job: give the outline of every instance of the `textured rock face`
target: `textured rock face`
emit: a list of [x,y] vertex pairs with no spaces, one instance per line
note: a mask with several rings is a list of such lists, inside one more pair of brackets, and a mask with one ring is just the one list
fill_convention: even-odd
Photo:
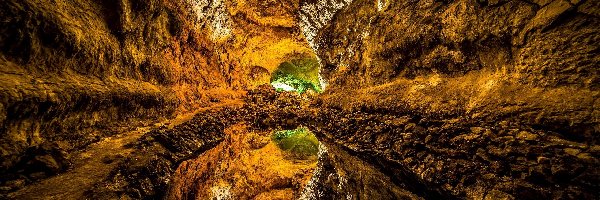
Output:
[[[433,191],[429,191],[423,184],[406,179],[400,182],[394,174],[402,171],[393,171],[397,168],[383,168],[377,161],[367,157],[358,157],[335,144],[324,143],[320,148],[318,163],[281,157],[281,152],[274,149],[274,144],[264,137],[265,133],[270,133],[274,130],[291,129],[300,126],[308,126],[322,134],[324,130],[331,131],[323,125],[323,121],[335,121],[315,114],[319,109],[298,97],[296,93],[278,94],[270,87],[249,91],[243,106],[236,109],[227,109],[222,112],[211,112],[196,116],[194,120],[181,125],[185,127],[205,117],[209,119],[228,119],[239,124],[226,127],[226,135],[222,143],[199,156],[181,163],[170,179],[170,188],[166,199],[207,199],[225,197],[236,199],[383,199],[423,199],[423,197],[442,198]],[[219,125],[221,123],[202,123],[202,129],[214,129],[211,124]],[[176,128],[171,133],[176,134],[182,129]],[[332,117],[340,117],[332,113],[326,113]],[[310,174],[316,165],[315,171]],[[223,130],[220,126],[217,130]]]
[[334,16],[338,11],[353,1],[351,0],[305,0],[300,2],[300,7],[298,12],[299,22],[299,26],[302,30],[304,36],[307,41],[314,50],[318,49],[318,44],[316,40],[317,35],[319,30],[321,30],[324,26],[328,25]]
[[484,71],[502,71],[514,76],[515,81],[541,87],[576,86],[587,88],[598,88],[597,57],[593,56],[598,47],[597,26],[599,22],[594,7],[597,3],[593,1],[581,1],[575,4],[565,1],[554,1],[541,5],[519,1],[484,2],[468,1],[437,2],[433,1],[383,1],[379,4],[375,1],[357,1],[340,12],[330,26],[321,31],[319,43],[323,47],[319,53],[320,57],[331,66],[326,70],[353,71],[349,76],[340,76],[339,80],[354,83],[376,84],[386,82],[396,77],[411,78],[418,76],[438,74],[459,78],[469,72]]
[[[337,13],[329,25],[320,30],[318,54],[325,65],[322,71],[330,84],[327,93],[320,98],[323,105],[334,110],[321,112],[322,136],[374,160],[383,160],[380,165],[390,169],[397,169],[408,180],[413,180],[426,186],[429,190],[446,197],[489,198],[598,198],[598,155],[596,151],[600,126],[598,80],[600,20],[596,1],[546,1],[542,2],[510,1],[372,1],[356,0]],[[419,193],[419,188],[412,188],[412,192]]]
[[[235,104],[226,104],[203,110],[186,122],[181,124],[157,127],[131,143],[125,145],[132,150],[131,154],[114,159],[117,167],[110,169],[112,171],[107,176],[95,182],[92,187],[82,187],[86,194],[75,198],[104,199],[157,199],[165,196],[172,182],[175,169],[184,161],[195,158],[205,151],[218,145],[224,138],[229,127],[239,120],[239,106]],[[45,194],[36,194],[32,197],[41,196]],[[32,195],[27,193],[21,196]]]
[[197,0],[191,1],[173,0],[71,1],[57,1],[21,0],[0,2],[0,127],[1,174],[13,170],[13,166],[28,162],[22,155],[27,152],[43,151],[42,145],[51,146],[57,151],[70,151],[81,148],[103,137],[120,132],[126,127],[138,126],[150,121],[166,117],[202,106],[214,101],[237,97],[237,93],[227,91],[249,88],[268,81],[270,71],[275,69],[280,62],[304,54],[311,54],[311,50],[301,37],[294,15],[299,5],[294,1],[211,1]]
[[[50,2],[38,0],[9,0],[0,3],[0,198],[131,199],[234,197],[247,198],[370,199],[599,199],[600,182],[598,133],[600,129],[598,70],[600,35],[599,2],[594,0],[569,1],[561,0],[533,1],[511,0],[404,1],[380,0],[125,0],[115,1],[57,0]],[[264,132],[295,128],[300,125],[308,127],[328,150],[321,153],[312,178],[308,177],[315,164],[297,166],[298,173],[273,169],[290,162],[280,162],[264,168],[261,159],[272,159],[273,146],[264,146]],[[325,93],[317,97],[307,94],[277,93],[267,85],[242,92],[268,82],[271,73],[284,61],[314,56],[313,49],[322,63],[321,73],[330,84]],[[198,112],[194,117],[178,125],[149,127],[150,122],[191,110]],[[123,129],[141,126],[145,128],[124,133]]]
[[349,155],[349,153],[334,145],[325,145],[321,147],[327,150],[321,152],[317,169],[308,185],[305,189],[300,199],[423,199],[423,198],[405,189],[407,185],[398,185],[398,181],[393,179],[384,173],[385,169],[379,168],[355,156]]

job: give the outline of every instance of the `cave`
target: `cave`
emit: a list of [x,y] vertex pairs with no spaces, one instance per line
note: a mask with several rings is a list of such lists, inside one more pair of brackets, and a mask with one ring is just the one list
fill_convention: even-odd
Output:
[[302,58],[298,59],[295,59],[281,63],[273,73],[271,77],[270,84],[274,87],[276,91],[294,91],[300,94],[305,92],[320,93],[324,90],[325,84],[320,74],[320,65],[317,59],[309,58]]
[[410,0],[122,0],[118,1],[66,0],[0,0],[0,199],[437,199],[600,199],[600,73],[600,2],[596,0]]

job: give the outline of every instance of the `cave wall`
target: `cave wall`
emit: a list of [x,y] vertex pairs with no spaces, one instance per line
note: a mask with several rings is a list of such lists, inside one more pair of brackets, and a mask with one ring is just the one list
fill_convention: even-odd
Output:
[[358,1],[345,8],[327,27],[320,31],[319,44],[324,47],[320,49],[319,55],[329,66],[326,70],[353,71],[349,76],[339,76],[340,82],[354,80],[358,84],[364,83],[370,85],[383,83],[397,77],[412,79],[417,76],[436,74],[457,77],[473,71],[504,71],[517,75],[519,81],[541,87],[578,86],[586,88],[598,88],[598,76],[595,66],[599,59],[593,55],[597,50],[597,3],[593,1],[545,1],[534,3],[526,1],[420,1],[416,2],[396,1]]
[[83,147],[106,136],[117,134],[126,129],[163,119],[226,99],[238,98],[241,93],[235,91],[254,87],[269,80],[270,72],[287,59],[311,54],[310,48],[302,38],[294,16],[299,5],[298,1],[264,1],[150,0],[91,1],[87,0],[65,1],[16,0],[0,2],[0,132],[1,172],[8,172],[13,166],[27,163],[31,156],[24,156],[27,152],[46,151],[72,151]]
[[[476,1],[472,0],[440,1],[427,0],[417,1],[356,0],[336,13],[330,22],[317,32],[317,53],[323,64],[322,74],[329,82],[329,88],[317,103],[323,108],[316,123],[322,125],[319,135],[324,139],[341,145],[393,172],[391,176],[425,185],[428,192],[414,187],[411,192],[424,194],[433,192],[446,198],[511,198],[524,199],[547,198],[594,198],[598,196],[598,134],[600,127],[598,79],[600,22],[597,1]],[[359,127],[351,124],[368,124]]]
[[352,2],[352,0],[304,0],[300,2],[300,6],[298,11],[298,15],[299,21],[298,25],[301,29],[304,36],[306,40],[309,44],[314,50],[318,49],[317,35],[319,30],[330,23],[335,14],[340,10]]

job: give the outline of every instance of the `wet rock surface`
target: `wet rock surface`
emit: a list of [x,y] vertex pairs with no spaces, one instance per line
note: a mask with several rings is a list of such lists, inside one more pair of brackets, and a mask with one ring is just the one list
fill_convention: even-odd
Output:
[[[179,125],[158,127],[125,146],[132,149],[132,153],[122,157],[113,157],[102,162],[115,163],[116,167],[104,178],[86,190],[84,197],[98,199],[123,198],[148,199],[161,198],[168,194],[173,199],[183,198],[210,197],[203,189],[226,189],[233,194],[243,194],[258,198],[265,195],[275,195],[284,198],[331,199],[348,198],[353,199],[379,197],[383,199],[460,199],[464,198],[489,199],[506,198],[529,199],[539,198],[558,199],[593,199],[597,197],[598,159],[598,146],[570,140],[556,133],[524,128],[505,121],[497,126],[484,126],[480,123],[458,119],[451,120],[389,112],[385,114],[368,108],[352,111],[322,107],[324,102],[318,99],[312,101],[295,93],[278,93],[266,85],[260,89],[248,91],[243,105],[218,107],[199,112],[190,120]],[[277,176],[262,176],[259,167],[250,169],[242,168],[220,168],[223,173],[207,176],[202,174],[213,173],[212,169],[226,162],[224,158],[240,159],[237,151],[231,151],[227,144],[245,145],[249,148],[264,148],[260,141],[230,140],[226,143],[221,142],[226,138],[225,131],[244,123],[245,131],[258,132],[297,128],[300,124],[311,129],[323,143],[326,150],[320,153],[317,166],[305,186],[291,184],[262,186],[258,183],[276,183]],[[218,177],[229,180],[224,174],[249,173],[253,170],[254,176],[238,176],[237,182],[246,182],[250,188],[256,187],[253,193],[238,193],[243,186],[230,185],[217,181]],[[252,177],[262,177],[259,182],[252,183]],[[235,137],[245,137],[242,132],[236,131]],[[220,194],[226,190],[215,191],[210,194]],[[243,166],[261,165],[253,162]],[[289,187],[294,190],[282,190]]]
[[[347,163],[336,163],[336,167],[343,172],[332,171],[326,172],[330,174],[344,174],[342,178],[353,180],[362,180],[362,190],[357,190],[353,185],[338,189],[339,181],[322,182],[311,180],[320,187],[309,189],[305,185],[309,179],[316,179],[310,170],[300,170],[303,179],[296,174],[289,177],[285,175],[299,166],[309,166],[300,161],[287,165],[291,169],[280,169],[282,174],[270,176],[275,170],[261,171],[259,166],[274,167],[279,166],[257,161],[251,157],[246,157],[243,149],[255,146],[259,149],[267,148],[263,145],[247,141],[250,137],[246,132],[269,133],[275,130],[292,129],[304,124],[310,117],[302,112],[309,104],[308,100],[295,93],[278,93],[266,84],[258,89],[249,91],[242,106],[213,109],[198,113],[191,120],[170,128],[166,126],[160,127],[147,133],[131,145],[135,149],[133,155],[118,159],[121,164],[111,172],[109,176],[87,192],[87,198],[121,198],[152,199],[168,195],[167,198],[175,199],[184,198],[210,198],[226,190],[213,191],[212,189],[227,189],[227,194],[243,198],[267,198],[276,196],[285,199],[302,197],[315,199],[333,198],[362,194],[363,198],[384,190],[384,194],[395,194],[399,197],[419,197],[397,186],[392,189],[383,185],[392,182],[390,178],[370,167],[370,173],[378,175],[363,181],[359,172],[344,168]],[[352,156],[345,154],[335,158],[336,162],[351,159],[351,163],[357,162],[362,165],[365,161],[358,161]],[[224,132],[232,127],[238,127],[232,135],[225,137]],[[323,193],[322,185],[337,189]],[[228,180],[237,177],[237,181],[230,183],[217,180]],[[331,158],[321,157],[318,165],[324,162]],[[239,124],[243,124],[248,127],[239,131]],[[272,152],[262,159],[274,158]],[[247,176],[225,176],[242,173]],[[247,151],[253,154],[262,150]],[[238,161],[246,164],[235,163],[225,164]],[[238,186],[231,183],[245,183]],[[222,164],[228,166],[219,168]],[[238,138],[234,141],[231,137]],[[223,143],[223,138],[228,141]],[[316,177],[324,178],[325,175]]]
[[[573,141],[557,133],[532,129],[509,122],[503,122],[497,125],[483,126],[480,122],[457,119],[422,117],[389,112],[385,114],[367,108],[350,112],[345,110],[315,107],[321,100],[316,100],[311,104],[298,98],[297,94],[289,93],[279,94],[266,87],[261,90],[249,91],[244,107],[217,112],[214,116],[223,116],[230,121],[242,122],[258,130],[267,130],[274,127],[278,128],[295,127],[302,125],[309,127],[330,150],[320,156],[317,171],[303,193],[304,197],[323,199],[334,199],[350,196],[354,198],[380,196],[385,199],[392,196],[403,199],[506,198],[529,199],[543,198],[550,199],[592,199],[597,197],[598,159],[597,147],[588,143]],[[212,114],[204,113],[195,117],[210,119]],[[215,123],[205,123],[204,130]],[[372,173],[372,178],[361,177]],[[239,119],[233,116],[246,116]]]
[[179,166],[173,176],[173,180],[166,199],[211,199],[215,198],[242,199],[293,199],[298,197],[310,178],[316,165],[316,157],[300,159],[291,155],[276,145],[270,138],[273,131],[254,130],[243,124],[237,124],[229,127],[225,130],[227,134],[225,140],[216,147],[204,153],[199,157],[185,161]]
[[412,116],[372,113],[368,110],[348,113],[343,111],[325,109],[316,122],[315,132],[326,138],[325,141],[333,141],[355,152],[360,157],[393,173],[394,180],[407,185],[408,190],[427,198],[490,198],[495,199],[501,197],[521,199],[593,199],[599,195],[597,191],[598,165],[598,156],[593,156],[590,144],[568,140],[557,133],[547,132],[506,124],[499,126],[475,126],[467,121],[429,118],[416,119]]
[[[190,120],[172,127],[166,126],[159,127],[145,134],[138,140],[128,145],[134,149],[132,155],[118,159],[119,166],[112,170],[109,176],[96,184],[94,188],[89,188],[85,197],[97,199],[118,198],[152,199],[163,197],[174,182],[173,175],[182,162],[198,157],[221,142],[225,137],[224,131],[234,124],[246,123],[258,130],[264,130],[274,128],[283,129],[281,128],[297,127],[299,122],[295,120],[302,103],[307,106],[307,101],[294,100],[297,95],[292,93],[279,94],[268,85],[263,85],[260,89],[249,91],[243,106],[224,106],[220,108],[211,108],[198,113]],[[194,189],[189,193],[179,193],[179,197],[195,196]],[[210,156],[210,163],[219,156]],[[194,171],[184,171],[179,173],[199,173]]]
[[86,197],[94,199],[128,198],[141,199],[152,199],[159,198],[164,196],[172,179],[172,175],[179,164],[184,161],[198,156],[205,151],[214,147],[224,139],[224,132],[225,128],[235,123],[235,116],[231,114],[231,108],[226,108],[220,109],[212,109],[199,113],[189,121],[171,128],[164,126],[159,127],[143,135],[140,139],[129,144],[134,150],[132,155],[120,159],[120,164],[103,180],[87,191]]
[[[351,155],[349,151],[344,150],[336,145],[330,145],[324,144],[323,148],[326,149],[321,154],[319,158],[318,167],[312,178],[302,195],[300,199],[422,199],[424,198],[405,189],[407,185],[402,185],[384,172],[387,169],[381,169],[359,158],[355,155]],[[431,197],[436,195],[429,195]]]

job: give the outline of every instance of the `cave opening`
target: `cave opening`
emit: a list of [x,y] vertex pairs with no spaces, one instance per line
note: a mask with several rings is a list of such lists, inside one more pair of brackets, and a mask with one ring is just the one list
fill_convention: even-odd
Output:
[[270,82],[273,87],[279,92],[286,91],[294,91],[300,94],[305,92],[314,93],[322,93],[325,87],[324,82],[320,75],[320,65],[318,60],[314,58],[300,58],[282,62],[272,74]]
[[316,137],[307,127],[300,126],[295,129],[275,131],[271,137],[272,139],[279,148],[285,152],[287,156],[294,159],[303,160],[307,160],[311,161],[316,160],[319,150],[320,143]]

